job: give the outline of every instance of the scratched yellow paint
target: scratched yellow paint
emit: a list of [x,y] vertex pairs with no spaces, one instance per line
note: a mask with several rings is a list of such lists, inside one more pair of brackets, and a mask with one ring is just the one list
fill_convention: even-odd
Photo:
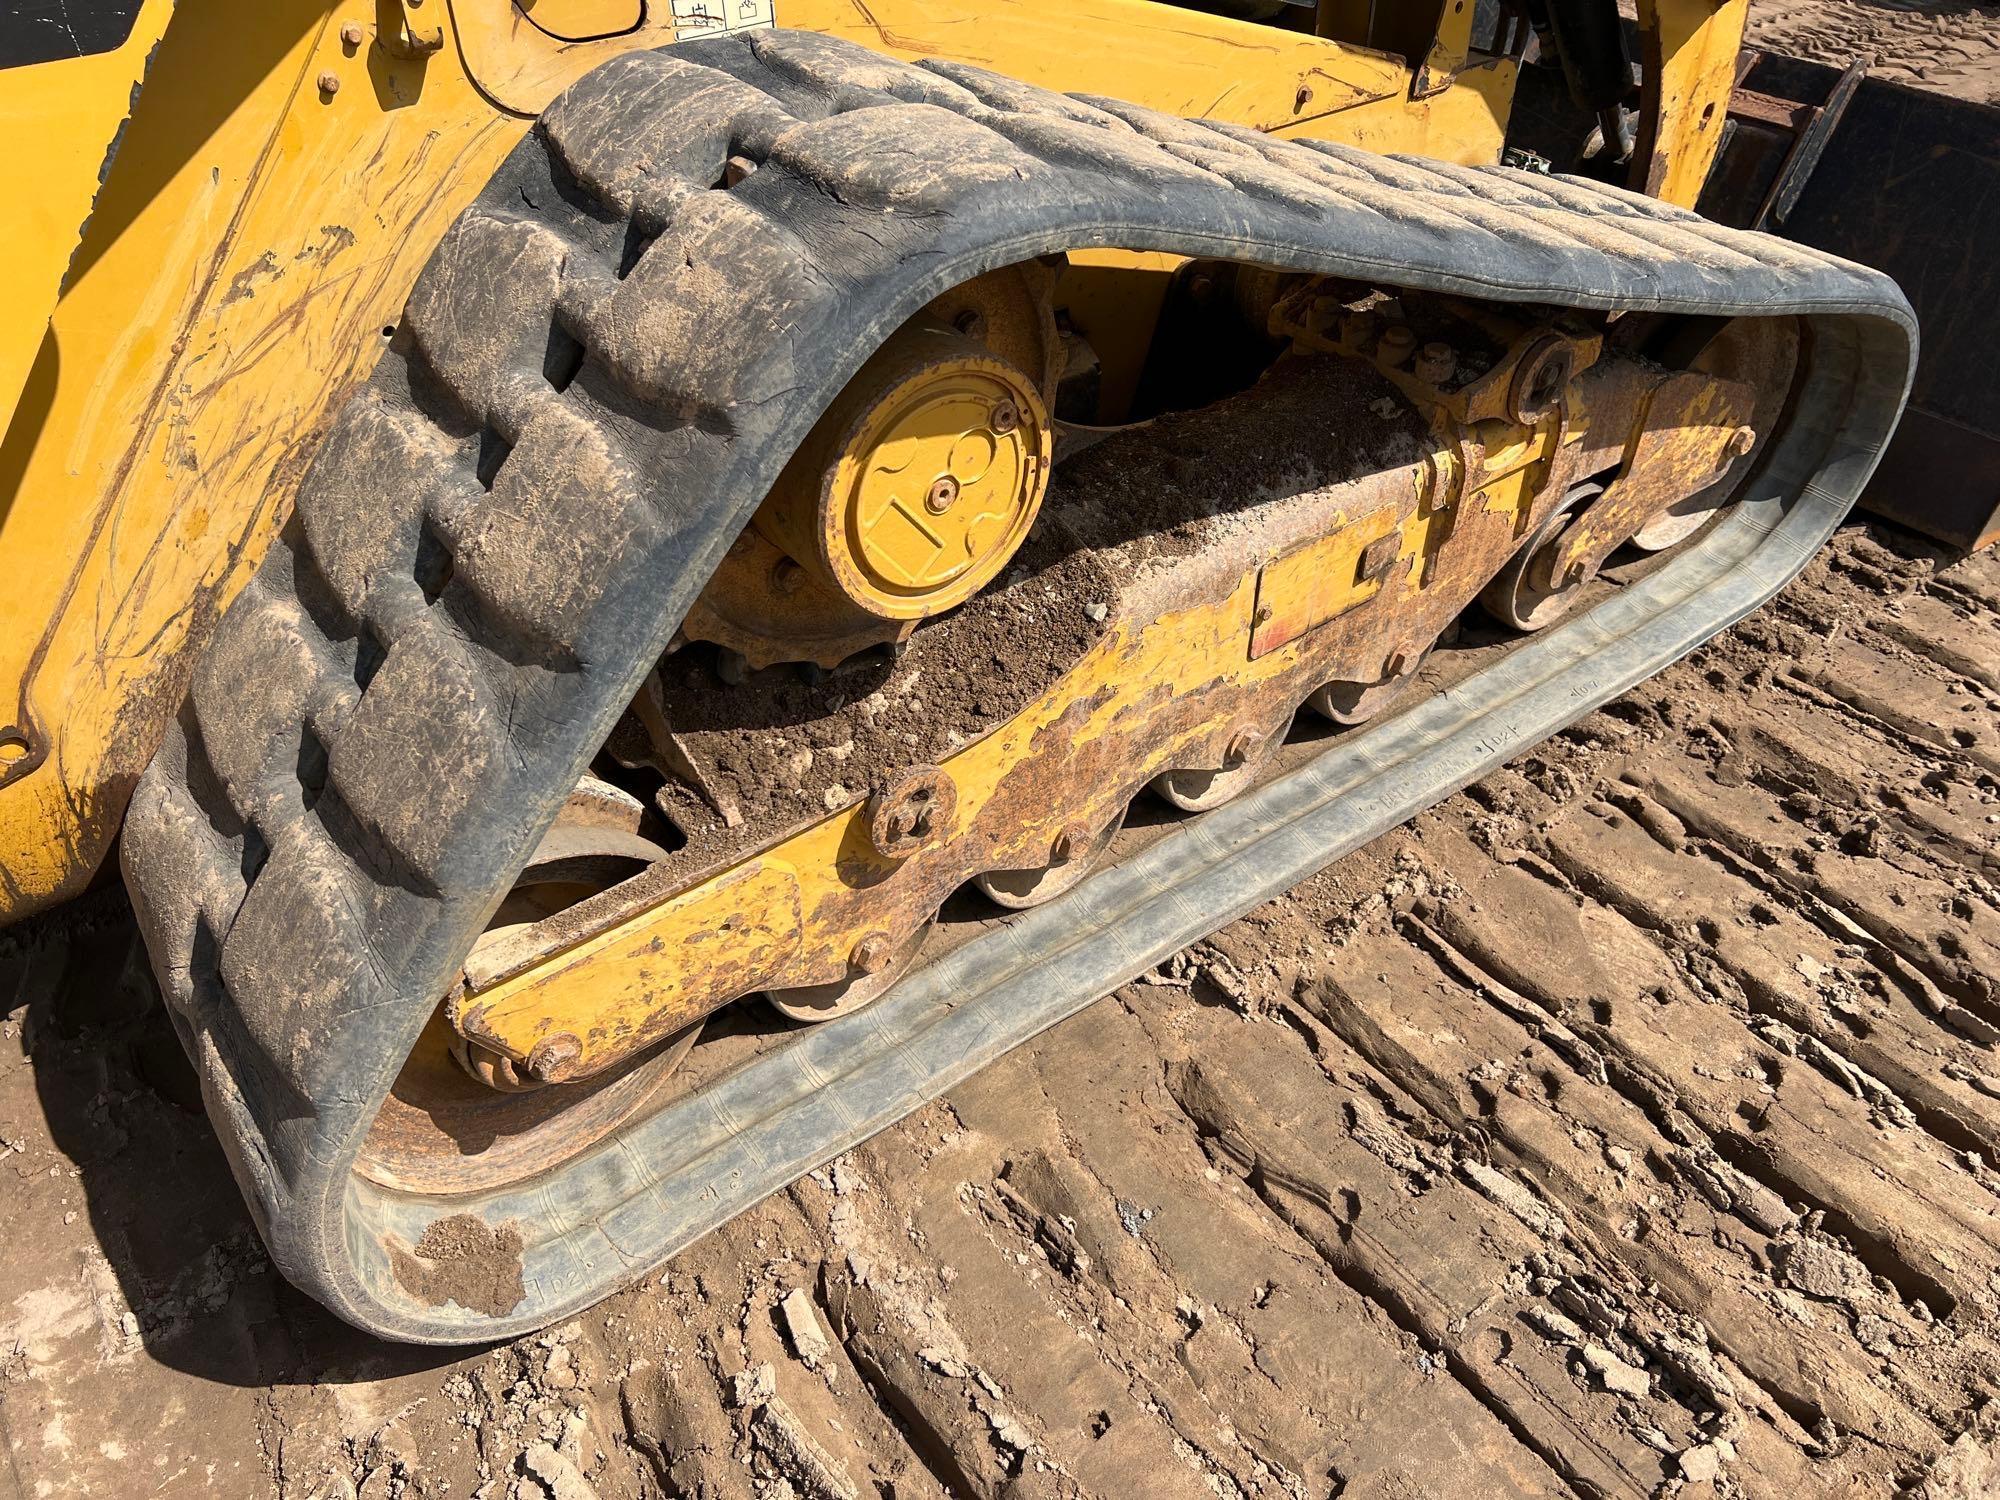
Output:
[[6,204],[6,228],[0,237],[0,413],[14,405],[45,342],[49,313],[96,194],[108,145],[129,108],[133,90],[173,10],[173,0],[145,0],[124,43],[109,52],[0,70],[0,139],[13,144],[0,155],[0,203]]
[[[540,1037],[564,1030],[582,1039],[578,1075],[608,1065],[626,1036],[664,1034],[656,1018],[663,1007],[685,1006],[687,1020],[738,994],[773,985],[792,987],[845,979],[849,954],[862,937],[884,925],[887,903],[871,903],[866,915],[853,912],[847,894],[879,885],[897,864],[874,852],[866,833],[866,803],[845,809],[773,847],[757,864],[796,885],[787,900],[801,920],[782,951],[766,950],[770,964],[721,996],[713,992],[716,972],[736,973],[734,947],[719,951],[716,971],[703,966],[709,955],[689,941],[737,910],[737,870],[723,871],[591,941],[455,1004],[474,1039],[525,1062]],[[1040,734],[1057,732],[1073,747],[1116,736],[1143,702],[1198,690],[1220,677],[1248,686],[1296,666],[1297,652],[1283,648],[1251,662],[1247,647],[1257,580],[1253,571],[1216,601],[1165,615],[1148,625],[1114,619],[1109,633],[1051,690],[1004,726],[940,763],[957,787],[954,817],[932,846],[954,861],[963,855],[944,846],[967,831]],[[993,854],[997,868],[1038,866],[1066,820],[1088,822],[1093,809],[1073,802],[1011,829]],[[1186,738],[1157,742],[1141,762],[1119,761],[1134,780],[1170,764]],[[903,930],[889,933],[893,945],[929,918],[928,908],[915,904],[901,911]],[[659,968],[662,952],[681,967],[672,984],[645,981],[639,971]],[[1130,787],[1098,785],[1107,821]]]
[[579,1038],[578,1074],[594,1072],[607,1054],[655,1040],[678,1028],[682,1010],[698,1016],[718,974],[729,969],[754,974],[777,971],[796,956],[804,933],[799,878],[784,860],[767,858],[750,861],[659,904],[643,922],[615,926],[517,977],[451,1000],[446,1012],[454,1028],[525,1063],[542,1038],[566,1033]]
[[[133,780],[152,752],[192,668],[185,646],[245,578],[274,535],[328,406],[368,371],[426,253],[520,131],[481,100],[448,55],[420,64],[392,63],[371,47],[347,48],[323,6],[278,0],[185,5],[167,30],[49,326],[48,344],[0,446],[0,735],[0,920],[73,891],[100,863]],[[374,7],[346,11],[373,34]],[[322,72],[340,81],[332,95],[318,87]]]
[[1638,12],[1645,41],[1648,110],[1642,112],[1641,163],[1646,180],[1634,185],[1669,202],[1692,208],[1697,201],[1719,149],[1750,0],[1638,0]]

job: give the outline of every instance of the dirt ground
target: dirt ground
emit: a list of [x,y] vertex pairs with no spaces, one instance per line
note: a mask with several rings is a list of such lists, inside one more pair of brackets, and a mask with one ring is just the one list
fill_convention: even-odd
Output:
[[[1068,1022],[571,1324],[506,1346],[442,1353],[380,1346],[324,1314],[272,1271],[202,1115],[120,895],[106,892],[0,948],[0,1171],[12,1233],[0,1286],[0,1496],[278,1496],[285,1500],[638,1500],[642,1497],[1457,1497],[2000,1496],[2000,556],[1950,563],[1906,535],[1858,522],[1774,605],[1625,699]],[[1837,61],[1866,50],[1925,85],[2000,99],[2000,12],[1989,6],[1757,0],[1752,39]]]
[[0,1135],[13,1235],[0,1305],[0,1404],[10,1476],[19,1494],[627,1500],[631,1497],[1780,1495],[1974,1497],[2000,1485],[2000,851],[2000,556],[1944,565],[1908,538],[1856,523],[1777,604],[1617,704],[1041,1038],[947,1098],[722,1230],[641,1286],[550,1334],[460,1355],[377,1346],[324,1314],[271,1271],[202,1118],[115,892],[0,962]]
[[1746,40],[1748,44],[1844,67],[1857,57],[1872,58],[1874,75],[1980,102],[2000,103],[2000,5],[1969,0],[1753,0]]

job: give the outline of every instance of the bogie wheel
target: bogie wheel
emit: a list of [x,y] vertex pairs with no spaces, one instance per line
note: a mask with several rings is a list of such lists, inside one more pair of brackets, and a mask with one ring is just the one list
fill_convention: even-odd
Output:
[[1716,513],[1719,503],[1712,489],[1684,500],[1649,518],[1629,540],[1629,544],[1640,551],[1653,552],[1663,551],[1679,544],[1700,529]]
[[935,920],[925,922],[895,948],[886,950],[880,959],[866,962],[851,961],[848,976],[823,984],[768,990],[765,995],[774,1009],[785,1018],[797,1022],[817,1024],[852,1014],[879,999],[911,969]]
[[1560,620],[1576,602],[1586,578],[1559,580],[1551,576],[1562,538],[1580,511],[1604,491],[1602,485],[1590,481],[1574,486],[1480,593],[1479,602],[1486,612],[1503,625],[1522,632],[1538,631]]
[[1097,833],[1080,839],[1065,835],[1066,843],[1059,838],[1059,857],[1038,868],[985,871],[974,878],[974,884],[990,901],[1007,910],[1025,910],[1054,899],[1076,886],[1103,858],[1126,820],[1123,808]]
[[1355,726],[1369,721],[1391,708],[1404,694],[1429,659],[1432,648],[1428,646],[1399,669],[1373,682],[1332,681],[1316,689],[1306,701],[1309,708],[1319,716],[1338,726]]
[[[699,1022],[622,1066],[574,1083],[540,1085],[509,1059],[469,1042],[452,1029],[440,1004],[399,1073],[360,1152],[356,1170],[376,1183],[416,1194],[469,1194],[494,1190],[548,1172],[604,1139],[667,1099],[671,1077],[698,1037]],[[516,882],[478,943],[487,944],[623,879],[666,852],[624,829],[572,822],[567,808]]]
[[1212,768],[1177,768],[1158,773],[1150,783],[1150,789],[1170,805],[1183,812],[1203,812],[1223,805],[1256,784],[1283,741],[1289,726],[1289,719],[1267,734],[1251,731],[1241,732],[1232,740],[1225,753],[1223,766]]

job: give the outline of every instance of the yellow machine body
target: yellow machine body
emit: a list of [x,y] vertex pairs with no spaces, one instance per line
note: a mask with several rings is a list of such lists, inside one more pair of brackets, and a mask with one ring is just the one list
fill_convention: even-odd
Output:
[[[775,23],[837,35],[898,58],[951,57],[1050,88],[1114,95],[1170,113],[1461,163],[1493,162],[1501,150],[1517,65],[1470,51],[1471,6],[1440,4],[1421,56],[1401,57],[1320,35],[1141,0],[782,0],[646,7],[637,0],[540,0],[531,8],[504,0],[219,0],[199,5],[144,0],[123,43],[108,52],[0,68],[0,114],[20,148],[0,168],[11,206],[0,349],[0,924],[79,892],[102,869],[131,788],[179,702],[206,631],[258,563],[281,524],[329,411],[368,373],[432,247],[539,113],[577,77],[622,51]],[[1689,203],[1712,156],[1747,0],[1647,0],[1641,20],[1666,61],[1645,186]]]

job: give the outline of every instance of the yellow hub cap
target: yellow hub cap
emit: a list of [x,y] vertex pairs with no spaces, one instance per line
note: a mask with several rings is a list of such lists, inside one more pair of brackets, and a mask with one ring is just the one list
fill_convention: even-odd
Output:
[[761,529],[824,583],[870,615],[886,619],[918,619],[949,609],[972,596],[998,573],[1028,534],[1046,489],[1051,460],[1052,423],[1030,379],[976,341],[954,332],[917,325],[900,330],[855,378],[809,437],[757,519]]

